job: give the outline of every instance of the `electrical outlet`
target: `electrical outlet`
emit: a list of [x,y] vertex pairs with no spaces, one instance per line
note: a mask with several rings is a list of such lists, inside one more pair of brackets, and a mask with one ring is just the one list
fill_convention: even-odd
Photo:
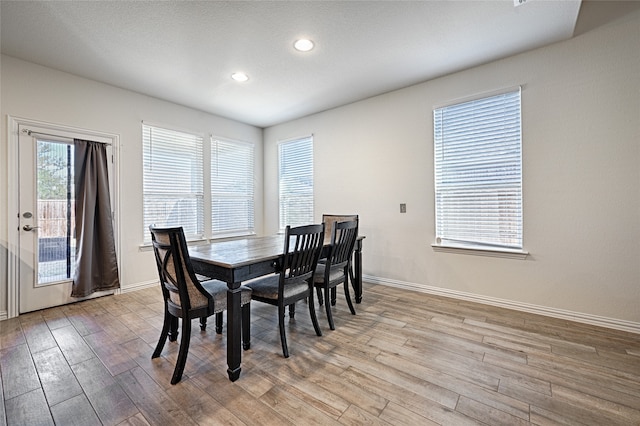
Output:
[[401,203],[400,206],[400,213],[406,213],[406,205],[405,203]]

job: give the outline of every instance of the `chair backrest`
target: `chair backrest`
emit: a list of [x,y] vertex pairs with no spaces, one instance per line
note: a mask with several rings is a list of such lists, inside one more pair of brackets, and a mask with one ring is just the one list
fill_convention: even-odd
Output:
[[327,214],[323,214],[322,220],[325,225],[325,238],[330,239],[333,234],[333,227],[336,222],[341,222],[348,221],[359,220],[358,215],[345,215]]
[[285,236],[283,269],[280,276],[286,281],[294,281],[298,282],[309,279],[314,273],[324,245],[324,224],[316,224],[292,228],[287,226]]
[[327,269],[331,268],[346,267],[351,259],[357,238],[358,234],[358,219],[354,220],[337,222],[334,223],[331,239],[331,247],[330,252],[327,258]]
[[187,246],[182,227],[160,228],[150,226],[153,247],[161,285],[164,297],[170,301],[175,307],[187,311],[210,306],[213,298],[203,288],[196,277],[191,264]]

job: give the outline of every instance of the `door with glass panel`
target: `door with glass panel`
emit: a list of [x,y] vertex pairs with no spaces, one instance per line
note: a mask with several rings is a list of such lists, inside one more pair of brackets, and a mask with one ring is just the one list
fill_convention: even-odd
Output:
[[75,266],[76,244],[75,231],[75,207],[73,138],[46,136],[48,130],[29,127],[31,132],[19,132],[18,154],[19,158],[19,236],[20,255],[19,278],[19,312],[22,313],[64,304],[80,300],[70,297]]

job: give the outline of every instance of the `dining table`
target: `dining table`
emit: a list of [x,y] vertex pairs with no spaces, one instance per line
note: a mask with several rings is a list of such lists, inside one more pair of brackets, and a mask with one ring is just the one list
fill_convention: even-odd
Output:
[[[201,275],[226,282],[228,288],[227,293],[227,372],[230,380],[235,381],[240,377],[242,348],[241,343],[241,297],[240,286],[245,281],[262,276],[276,273],[284,255],[284,234],[268,236],[244,238],[193,246],[189,248],[189,255],[195,272]],[[351,279],[356,303],[362,303],[362,243],[365,237],[358,236],[354,251],[353,267]],[[327,256],[330,248],[331,236],[325,236],[321,258]]]

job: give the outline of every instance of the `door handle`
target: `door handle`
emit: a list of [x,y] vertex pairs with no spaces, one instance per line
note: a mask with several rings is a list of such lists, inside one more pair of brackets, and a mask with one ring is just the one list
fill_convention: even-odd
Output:
[[37,226],[34,227],[30,225],[25,225],[24,227],[23,225],[23,230],[28,231],[34,231],[32,230],[36,229],[41,227]]

